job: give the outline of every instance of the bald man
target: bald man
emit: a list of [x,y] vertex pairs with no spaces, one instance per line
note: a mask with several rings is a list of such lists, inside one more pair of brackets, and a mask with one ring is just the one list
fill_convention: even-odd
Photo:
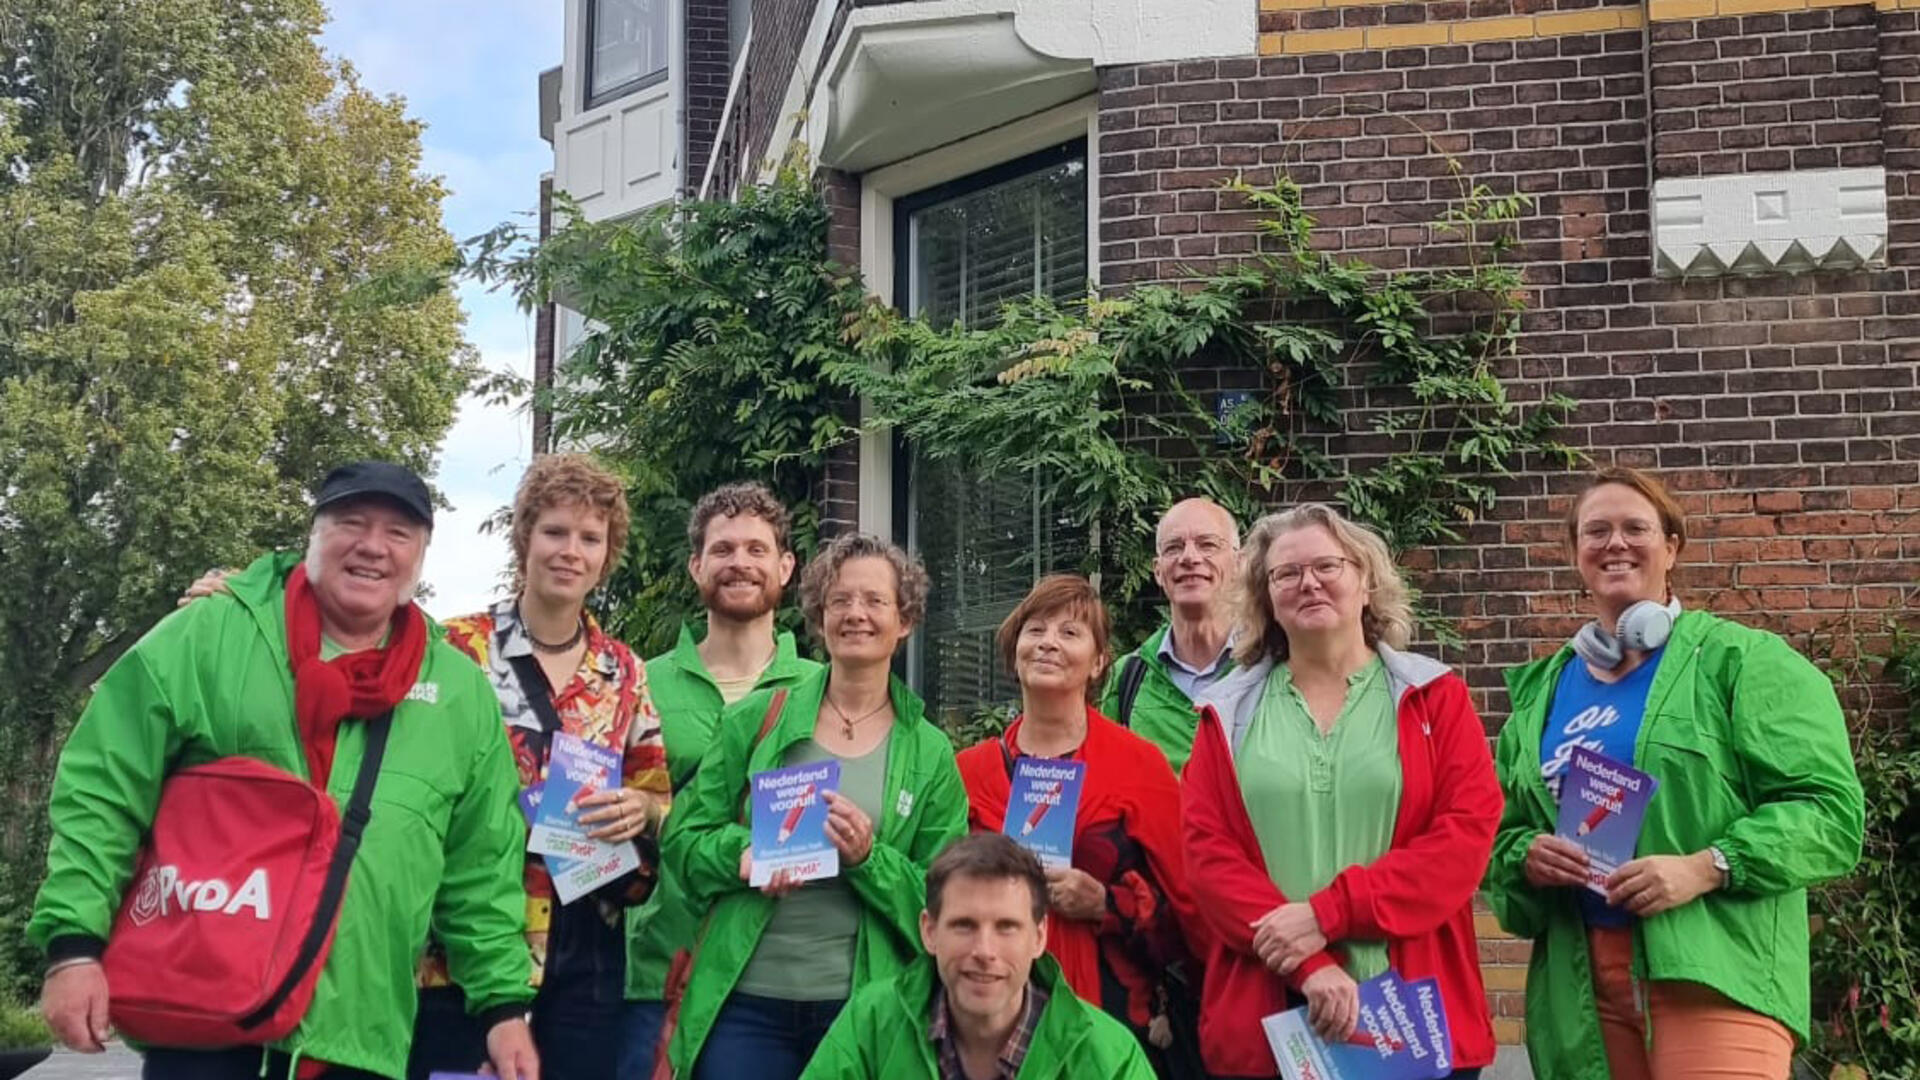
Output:
[[1102,712],[1160,747],[1177,773],[1183,769],[1191,750],[1198,722],[1193,700],[1232,669],[1231,647],[1233,578],[1238,554],[1238,528],[1227,510],[1204,498],[1189,498],[1174,505],[1157,525],[1154,576],[1170,603],[1171,620],[1113,667],[1101,704]]

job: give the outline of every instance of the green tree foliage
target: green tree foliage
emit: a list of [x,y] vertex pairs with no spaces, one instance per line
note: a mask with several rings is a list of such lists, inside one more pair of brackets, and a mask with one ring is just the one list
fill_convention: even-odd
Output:
[[[842,319],[859,310],[862,298],[854,274],[826,260],[826,209],[806,183],[790,173],[773,185],[748,189],[737,203],[690,203],[624,222],[594,223],[561,206],[567,224],[536,249],[516,226],[500,229],[476,243],[472,272],[510,284],[528,305],[557,292],[594,327],[560,365],[551,399],[557,439],[591,448],[629,479],[634,524],[627,556],[603,595],[602,613],[608,629],[648,655],[672,645],[681,623],[703,610],[685,571],[689,553],[685,527],[694,500],[723,483],[750,478],[766,483],[793,509],[795,544],[803,560],[816,546],[826,451],[849,435],[844,397],[825,378],[825,369],[852,356],[841,340]],[[782,619],[796,619],[789,601]]]
[[[420,129],[397,100],[373,97],[314,41],[325,15],[317,0],[7,0],[0,4],[0,590],[0,748],[11,806],[43,806],[48,765],[90,685],[124,649],[169,610],[180,587],[201,571],[301,537],[305,493],[331,463],[377,455],[426,469],[477,369],[447,277],[457,252],[440,224],[441,185],[420,175]],[[34,817],[16,817],[3,849],[15,870],[35,875],[44,837]]]

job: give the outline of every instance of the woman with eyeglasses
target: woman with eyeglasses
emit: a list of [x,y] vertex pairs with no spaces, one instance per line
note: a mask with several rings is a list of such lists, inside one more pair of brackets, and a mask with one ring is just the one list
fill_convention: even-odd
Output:
[[1471,903],[1486,865],[1503,803],[1481,724],[1462,679],[1434,659],[1402,651],[1412,628],[1407,592],[1383,540],[1322,504],[1308,504],[1260,519],[1241,546],[1242,613],[1237,633],[1237,670],[1204,694],[1195,751],[1182,779],[1188,886],[1213,935],[1203,983],[1201,1034],[1209,1071],[1220,1077],[1272,1077],[1278,1071],[1261,1029],[1261,1018],[1305,1002],[1314,1028],[1331,1041],[1352,1037],[1358,1020],[1358,983],[1392,970],[1407,979],[1436,978],[1453,1041],[1452,1076],[1472,1078],[1495,1057],[1495,1044],[1479,966]]
[[[1593,620],[1558,652],[1507,673],[1513,711],[1498,740],[1499,772],[1508,798],[1486,884],[1490,904],[1507,930],[1533,941],[1527,985],[1527,1041],[1532,1067],[1541,1080],[1674,1080],[1712,1075],[1730,1080],[1783,1080],[1791,1069],[1795,1040],[1807,1038],[1810,1016],[1807,886],[1848,873],[1860,856],[1864,810],[1843,715],[1829,678],[1778,636],[1681,607],[1670,580],[1687,537],[1681,507],[1657,479],[1631,469],[1610,467],[1597,474],[1568,510],[1565,543],[1592,605]],[[1591,890],[1586,850],[1554,833],[1573,760],[1596,754],[1648,774],[1657,782],[1640,824],[1634,855]]]
[[[692,780],[676,801],[663,843],[665,862],[693,905],[709,909],[671,1024],[669,1055],[675,1075],[700,1080],[792,1080],[801,1073],[852,991],[889,976],[921,955],[919,920],[925,897],[924,871],[941,848],[967,831],[968,803],[949,739],[925,717],[922,701],[890,673],[892,659],[924,615],[929,579],[918,561],[891,543],[863,534],[847,534],[824,546],[801,578],[801,608],[811,631],[828,653],[829,666],[789,690],[758,691],[728,707]],[[839,790],[826,792],[825,836],[838,852],[838,875],[799,884],[783,870],[755,887],[746,800],[752,775],[781,767],[837,761]]]

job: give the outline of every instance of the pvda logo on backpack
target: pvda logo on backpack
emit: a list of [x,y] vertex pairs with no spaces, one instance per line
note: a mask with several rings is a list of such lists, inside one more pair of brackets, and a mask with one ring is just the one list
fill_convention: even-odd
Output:
[[156,918],[179,912],[199,911],[233,915],[250,910],[255,919],[265,921],[271,918],[271,899],[269,878],[265,867],[255,867],[236,890],[226,880],[215,878],[202,881],[182,880],[177,866],[161,865],[152,868],[142,877],[127,914],[135,925],[144,926]]

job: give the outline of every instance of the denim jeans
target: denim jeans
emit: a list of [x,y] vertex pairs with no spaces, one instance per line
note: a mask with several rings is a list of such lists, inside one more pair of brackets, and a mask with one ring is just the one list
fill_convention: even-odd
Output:
[[843,1006],[844,1000],[816,1001],[788,1001],[735,992],[724,1003],[706,1039],[694,1071],[693,1080],[797,1080]]
[[[268,1051],[261,1047],[242,1047],[218,1050],[197,1050],[153,1048],[146,1052],[141,1072],[142,1080],[258,1080],[259,1076],[280,1077],[288,1075],[290,1063],[288,1054],[280,1051]],[[377,1074],[355,1069],[334,1068],[326,1074],[328,1080],[380,1080]]]
[[623,1027],[619,1074],[622,1080],[644,1080],[651,1075],[667,1008],[665,1001],[642,1001],[627,1002]]
[[[624,1006],[621,979],[584,974],[545,982],[533,1002],[533,1034],[544,1080],[608,1080],[628,1074],[618,1068],[624,1041]],[[486,1061],[486,1031],[465,1011],[463,994],[455,987],[422,990],[408,1069],[409,1080],[424,1080],[433,1071],[474,1072]]]

